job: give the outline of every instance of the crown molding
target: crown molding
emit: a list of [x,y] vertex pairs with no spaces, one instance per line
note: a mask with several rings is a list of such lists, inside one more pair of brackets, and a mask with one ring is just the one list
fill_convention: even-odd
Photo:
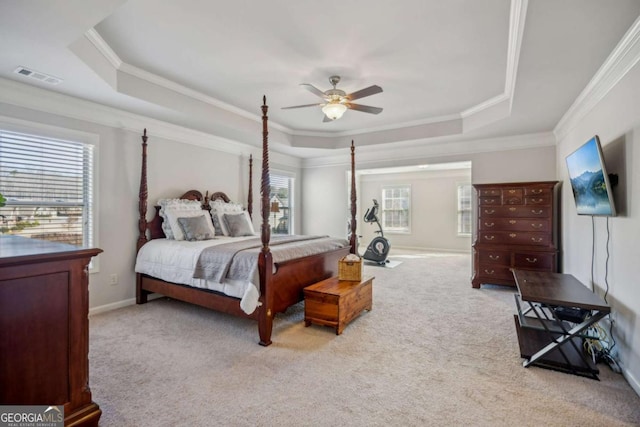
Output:
[[[0,102],[45,113],[136,133],[141,133],[142,129],[147,128],[151,137],[157,137],[169,140],[215,150],[235,155],[247,156],[252,153],[256,158],[261,158],[262,148],[166,122],[156,119],[55,92],[0,77]],[[301,162],[299,158],[276,152],[271,150],[270,155],[277,163],[293,167],[300,167]]]
[[553,131],[558,141],[562,140],[619,82],[640,60],[640,18],[638,18],[626,33],[618,44],[558,123]]
[[[100,54],[104,56],[113,67],[117,71],[125,73],[148,82],[162,87],[229,112],[256,122],[261,123],[262,119],[260,115],[253,114],[242,109],[223,102],[217,99],[150,72],[134,66],[123,61],[93,27],[85,33],[85,37],[92,43]],[[275,122],[271,122],[270,126],[278,130],[288,133],[292,133],[292,130]]]
[[103,55],[113,67],[117,70],[122,66],[123,62],[119,57],[93,27],[85,33],[85,37],[92,43],[99,53]]
[[[467,155],[481,153],[547,147],[556,145],[555,136],[550,132],[546,132],[503,137],[453,141],[447,138],[436,143],[432,142],[415,141],[400,148],[391,148],[382,150],[373,146],[356,147],[357,164],[360,169],[368,165],[374,165],[378,166],[382,163],[392,165],[404,162],[417,162],[423,159],[444,156]],[[302,168],[314,168],[344,166],[348,166],[345,155],[348,149],[342,149],[341,154],[303,159]]]

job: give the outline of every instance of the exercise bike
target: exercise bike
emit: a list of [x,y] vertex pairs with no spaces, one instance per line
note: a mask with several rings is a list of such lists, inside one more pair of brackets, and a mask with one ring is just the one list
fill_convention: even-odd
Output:
[[380,265],[383,265],[388,262],[387,258],[390,250],[390,245],[388,241],[384,236],[382,227],[377,216],[379,206],[377,200],[373,198],[373,206],[367,210],[363,218],[366,223],[377,223],[379,230],[374,232],[380,234],[380,236],[375,236],[367,247],[363,257],[365,259],[376,263]]

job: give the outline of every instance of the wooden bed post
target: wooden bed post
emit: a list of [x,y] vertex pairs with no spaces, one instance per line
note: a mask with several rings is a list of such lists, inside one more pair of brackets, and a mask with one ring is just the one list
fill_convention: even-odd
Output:
[[261,182],[261,212],[262,216],[261,235],[262,249],[258,257],[258,266],[260,281],[260,301],[262,304],[259,308],[260,311],[258,317],[259,327],[260,345],[267,346],[272,343],[271,338],[273,323],[273,291],[270,286],[273,271],[272,266],[272,256],[269,246],[270,239],[269,208],[270,182],[268,154],[268,118],[267,114],[268,108],[266,104],[266,96],[263,96],[262,114],[263,132],[263,156]]
[[147,184],[147,142],[146,127],[142,137],[142,161],[141,176],[139,192],[139,220],[138,225],[139,231],[139,235],[137,243],[137,251],[148,241],[146,233],[147,229],[147,219],[146,221],[148,191]]
[[[148,242],[147,233],[148,224],[146,219],[148,191],[147,182],[147,131],[145,127],[142,139],[142,159],[141,176],[139,194],[139,220],[138,224],[139,230],[139,235],[137,243],[137,253],[142,246]],[[141,276],[138,272],[136,275],[136,304],[143,304],[147,302],[148,292],[142,289]]]
[[356,214],[356,208],[357,210],[356,201],[356,188],[355,165],[355,149],[354,142],[352,139],[351,144],[351,195],[350,199],[351,203],[351,210],[350,233],[350,244],[351,248],[350,253],[354,254],[358,254],[358,242],[356,232],[357,225]]
[[250,218],[252,218],[253,206],[252,208],[253,198],[253,188],[252,179],[252,164],[253,162],[252,155],[250,155],[249,162],[249,187],[248,191],[247,210],[249,214]]

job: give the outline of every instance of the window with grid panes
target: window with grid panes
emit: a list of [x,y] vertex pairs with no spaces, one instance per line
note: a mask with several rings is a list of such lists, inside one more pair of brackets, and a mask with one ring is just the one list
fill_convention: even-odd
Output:
[[471,184],[462,184],[457,186],[457,196],[458,210],[457,208],[458,220],[457,222],[458,226],[458,235],[465,236],[471,235],[472,230],[471,191]]
[[275,172],[270,175],[270,210],[271,214],[270,218],[271,232],[277,234],[292,234],[293,226],[292,222],[293,212],[293,177]]
[[410,205],[411,189],[409,185],[385,187],[382,190],[382,204],[381,202],[382,216],[381,221],[384,232],[393,232],[410,233]]

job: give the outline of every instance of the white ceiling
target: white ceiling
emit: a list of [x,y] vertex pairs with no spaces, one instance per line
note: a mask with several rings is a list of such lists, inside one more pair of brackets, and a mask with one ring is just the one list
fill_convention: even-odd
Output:
[[[640,14],[640,0],[616,0],[614,4],[597,0],[404,0],[400,2],[361,0],[275,0],[265,1],[49,0],[0,1],[0,76],[229,139],[257,146],[261,98],[268,96],[272,148],[305,158],[345,146],[353,138],[359,145],[384,146],[410,141],[423,144],[439,138],[485,138],[548,132],[553,129]],[[320,108],[281,110],[285,106],[314,103],[320,100],[298,84],[307,82],[323,90],[330,89],[329,76],[336,74],[343,78],[337,87],[349,93],[377,83],[385,92],[356,101],[385,109],[378,115],[347,111],[342,119],[323,124]],[[19,65],[63,79],[61,85],[51,86],[13,73]]]

